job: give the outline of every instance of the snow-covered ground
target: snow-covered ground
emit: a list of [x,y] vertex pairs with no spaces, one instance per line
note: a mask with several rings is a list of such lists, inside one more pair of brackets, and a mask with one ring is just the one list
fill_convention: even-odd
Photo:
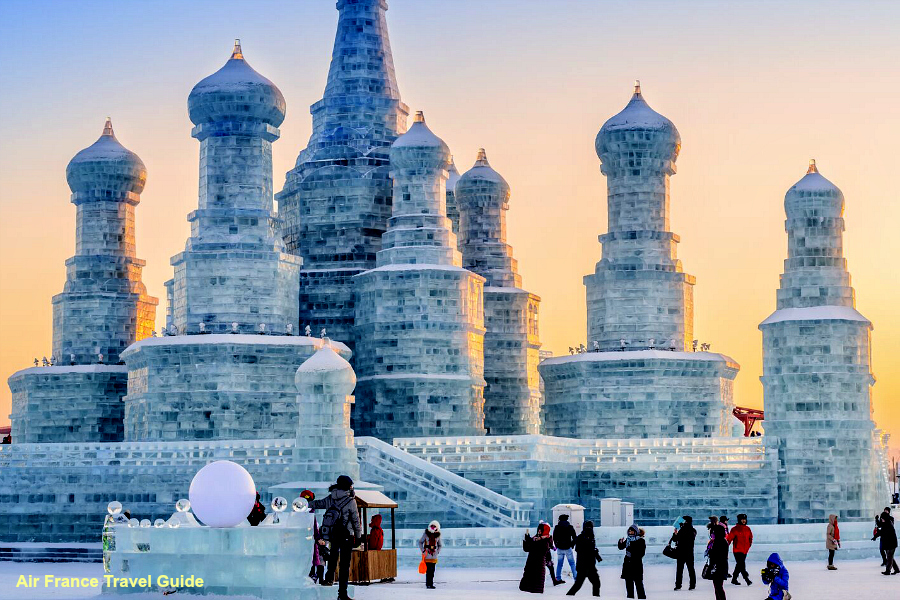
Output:
[[[354,596],[357,600],[420,600],[424,597],[438,599],[492,600],[521,599],[534,597],[518,591],[519,569],[443,569],[438,565],[436,576],[437,590],[429,591],[424,588],[424,577],[413,570],[402,570],[396,582],[356,588]],[[883,576],[877,559],[837,562],[838,571],[827,571],[821,562],[788,563],[792,597],[797,600],[900,600],[900,576]],[[16,589],[16,582],[21,574],[40,576],[51,574],[61,577],[102,577],[101,564],[65,563],[21,563],[1,562],[0,567],[0,600],[32,599],[70,599],[99,597],[98,589]],[[711,582],[700,580],[696,591],[683,591],[673,592],[674,566],[669,564],[645,566],[645,585],[648,598],[652,600],[707,600],[714,597]],[[747,567],[755,584],[751,587],[726,585],[727,597],[732,600],[764,600],[767,590],[759,580],[760,563],[752,561]],[[625,599],[624,584],[616,567],[601,567],[601,596],[608,599]],[[164,596],[160,593],[117,595],[103,595],[103,599],[139,600],[189,597],[186,593]],[[554,588],[548,583],[544,596],[563,598],[572,581],[566,569],[567,584]],[[591,597],[589,582],[579,593],[579,597]],[[335,598],[338,589],[333,588]]]

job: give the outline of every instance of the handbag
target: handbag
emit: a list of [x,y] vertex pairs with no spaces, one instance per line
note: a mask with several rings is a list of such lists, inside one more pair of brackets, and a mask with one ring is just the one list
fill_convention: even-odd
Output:
[[677,551],[675,546],[670,543],[665,546],[662,551],[663,555],[671,559],[677,559]]
[[423,552],[421,561],[418,567],[418,571],[420,574],[424,574],[428,571],[427,570],[425,559],[425,555]]
[[711,566],[708,561],[704,566],[701,573],[701,579],[712,580],[716,570],[714,566]]

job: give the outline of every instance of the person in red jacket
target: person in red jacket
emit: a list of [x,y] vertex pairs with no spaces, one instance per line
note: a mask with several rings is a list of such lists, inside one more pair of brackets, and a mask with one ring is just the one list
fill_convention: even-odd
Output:
[[368,548],[370,550],[380,550],[383,548],[384,538],[383,530],[381,526],[382,520],[382,515],[374,515],[369,525],[370,529],[367,542]]
[[731,583],[734,585],[740,585],[737,575],[742,574],[747,586],[752,585],[749,575],[746,569],[746,557],[752,545],[753,539],[752,531],[747,525],[747,514],[739,514],[737,518],[738,522],[729,532],[726,537],[726,541],[732,545],[732,549],[735,560],[735,567]]

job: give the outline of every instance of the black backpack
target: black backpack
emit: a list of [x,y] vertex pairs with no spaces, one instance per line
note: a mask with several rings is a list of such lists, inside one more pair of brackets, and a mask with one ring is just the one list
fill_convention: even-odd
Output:
[[329,541],[333,539],[332,534],[336,528],[346,528],[346,523],[343,517],[343,509],[349,502],[354,501],[354,497],[349,495],[339,503],[335,500],[330,507],[325,512],[323,516],[320,531],[322,538]]

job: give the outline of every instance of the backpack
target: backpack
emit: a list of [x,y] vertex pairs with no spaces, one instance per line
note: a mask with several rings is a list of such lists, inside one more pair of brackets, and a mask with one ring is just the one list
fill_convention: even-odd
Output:
[[348,495],[342,503],[335,502],[328,508],[324,514],[320,528],[320,532],[323,539],[328,540],[332,540],[332,534],[336,528],[345,528],[346,524],[343,515],[343,509],[349,502],[354,501],[354,496]]

